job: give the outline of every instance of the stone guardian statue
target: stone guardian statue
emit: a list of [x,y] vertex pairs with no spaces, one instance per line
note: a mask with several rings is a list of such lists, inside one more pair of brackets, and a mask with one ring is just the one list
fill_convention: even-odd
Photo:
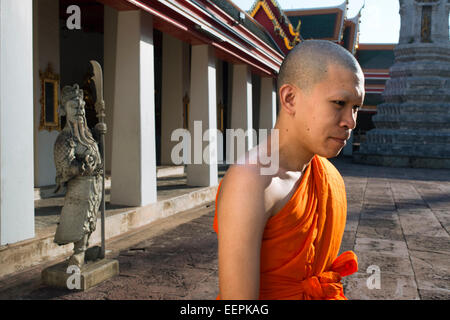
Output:
[[88,246],[89,237],[96,228],[97,216],[102,197],[103,173],[103,166],[98,146],[87,125],[84,106],[83,92],[76,83],[72,86],[66,86],[62,89],[60,114],[66,116],[66,125],[56,139],[54,147],[54,158],[56,169],[56,191],[62,187],[66,187],[65,199],[54,240],[59,245],[63,245],[74,242],[74,252],[68,261],[68,265],[75,265],[81,268],[84,264],[85,252]]

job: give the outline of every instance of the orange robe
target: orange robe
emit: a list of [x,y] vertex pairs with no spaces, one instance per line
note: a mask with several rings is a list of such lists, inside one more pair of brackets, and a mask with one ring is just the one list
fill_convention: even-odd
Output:
[[[292,300],[301,299],[308,300],[313,299],[346,300],[341,283],[341,277],[349,275],[357,271],[357,256],[351,251],[347,251],[337,257],[345,227],[347,206],[345,188],[343,180],[336,168],[326,159],[316,155],[303,174],[302,181],[292,197],[278,213],[269,219],[265,227],[262,242],[260,262],[260,290],[259,299],[266,300],[288,299]],[[216,195],[216,209],[213,227],[218,235],[217,200]]]

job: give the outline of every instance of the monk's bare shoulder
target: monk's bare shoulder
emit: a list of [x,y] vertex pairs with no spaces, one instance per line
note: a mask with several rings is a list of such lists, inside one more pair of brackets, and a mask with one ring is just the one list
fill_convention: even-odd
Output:
[[222,181],[217,202],[218,236],[219,278],[220,295],[224,299],[257,299],[259,294],[260,260],[260,254],[264,229],[268,219],[264,205],[264,182],[266,178],[260,175],[258,168],[254,165],[234,165],[229,168]]
[[261,175],[260,168],[256,165],[244,164],[242,165],[232,165],[227,171],[222,182],[218,197],[219,211],[237,211],[251,215],[260,215],[262,218],[267,219],[267,215],[265,203],[265,191],[271,180],[270,176]]

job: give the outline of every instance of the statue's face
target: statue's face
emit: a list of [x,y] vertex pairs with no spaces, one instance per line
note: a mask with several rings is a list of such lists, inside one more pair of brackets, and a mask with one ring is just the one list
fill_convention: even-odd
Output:
[[84,108],[85,104],[84,100],[80,97],[76,97],[66,103],[65,108],[67,120],[71,122],[83,122],[85,118],[85,110]]

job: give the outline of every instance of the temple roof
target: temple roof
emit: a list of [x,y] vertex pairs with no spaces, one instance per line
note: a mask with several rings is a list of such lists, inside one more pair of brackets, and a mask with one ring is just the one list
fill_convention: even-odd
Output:
[[282,51],[285,54],[297,44],[300,40],[300,23],[297,23],[296,28],[292,25],[289,19],[285,14],[276,0],[256,0],[249,12],[250,16],[260,23],[269,33]]
[[[256,35],[262,40],[280,53],[284,53],[282,51],[274,40],[268,33],[268,32],[259,22],[251,18],[253,17],[235,5],[232,1],[228,0],[209,0],[232,17],[237,21],[241,21],[239,22],[250,31]],[[246,19],[241,19],[241,13],[245,15]]]
[[355,54],[357,47],[358,49],[359,37],[359,27],[362,7],[361,9],[353,18],[349,18],[345,20],[344,25],[344,29],[341,44],[348,50],[353,54]]
[[301,21],[300,33],[302,38],[306,40],[309,39],[320,39],[329,40],[340,43],[344,28],[344,22],[347,11],[347,0],[345,0],[342,4],[332,7],[311,8],[305,9],[292,9],[284,11],[293,25],[297,24]]

